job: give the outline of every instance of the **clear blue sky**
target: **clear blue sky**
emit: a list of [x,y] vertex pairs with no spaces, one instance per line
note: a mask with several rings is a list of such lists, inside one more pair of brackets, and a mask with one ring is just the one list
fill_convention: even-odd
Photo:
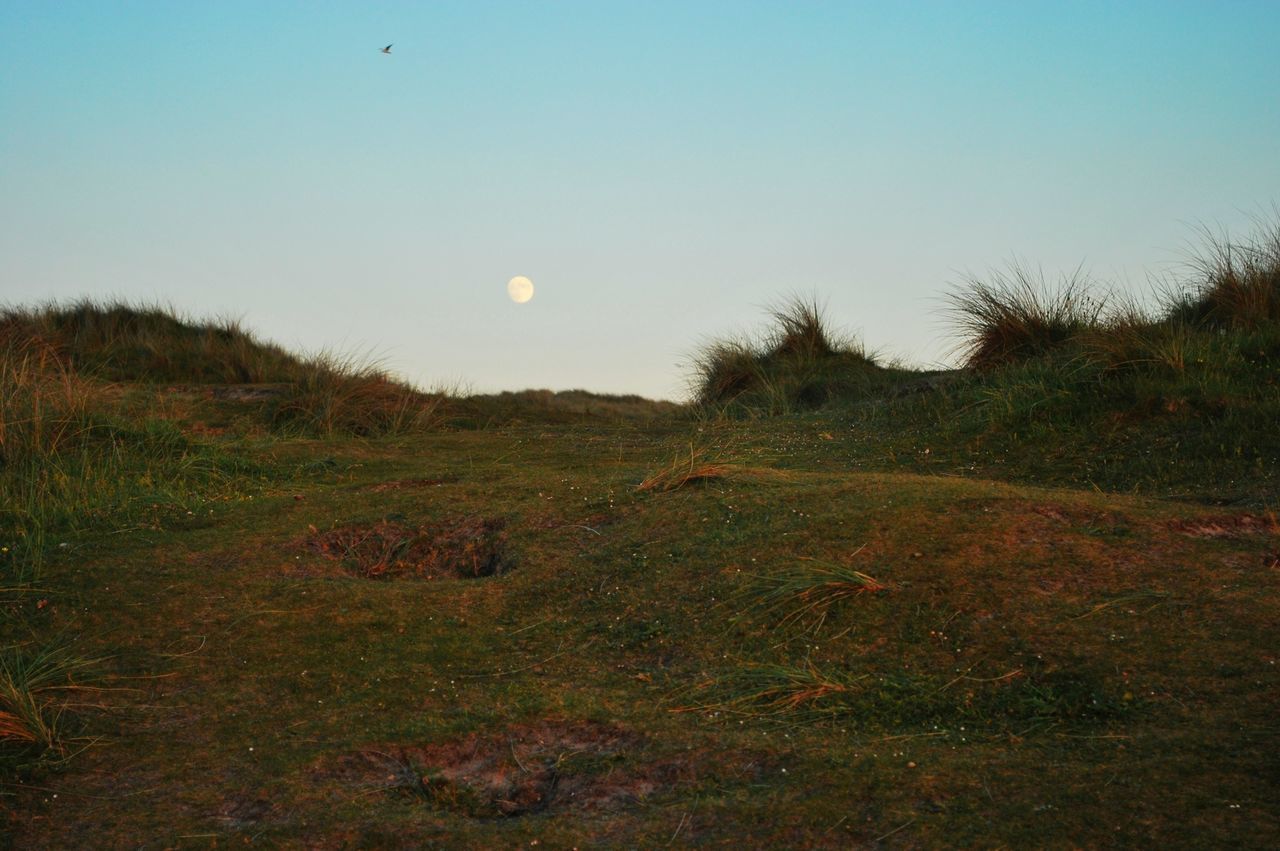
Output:
[[[682,393],[684,356],[705,337],[759,325],[762,306],[793,290],[827,300],[831,319],[888,353],[931,364],[946,350],[936,297],[957,278],[1022,257],[1053,275],[1080,265],[1123,288],[1145,289],[1147,274],[1177,263],[1196,222],[1247,233],[1249,219],[1280,200],[1280,2],[968,3],[671,2],[209,3],[0,2],[0,301],[20,303],[88,295],[161,300],[198,315],[229,314],[286,346],[377,351],[402,373],[423,383],[463,380],[476,390],[573,387],[671,397]],[[524,306],[509,301],[504,284],[517,273],[532,277],[538,293]]]

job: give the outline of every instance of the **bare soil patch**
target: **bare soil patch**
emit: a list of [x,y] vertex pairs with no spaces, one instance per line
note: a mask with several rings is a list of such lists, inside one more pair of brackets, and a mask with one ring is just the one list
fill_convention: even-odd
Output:
[[729,771],[741,777],[756,777],[761,771],[761,761],[740,755],[729,756],[690,751],[676,759],[646,759],[644,736],[615,725],[589,721],[544,721],[491,734],[473,734],[457,740],[417,746],[392,745],[364,748],[337,758],[316,773],[347,784],[418,797],[428,804],[476,818],[515,817],[549,811],[617,811],[703,779],[713,769],[719,774]]
[[339,562],[352,573],[367,578],[388,578],[402,576],[422,578],[476,578],[503,574],[513,567],[514,561],[509,552],[505,519],[468,516],[424,526],[410,526],[390,520],[342,525],[323,532],[314,529],[303,545],[309,551]]
[[1172,530],[1191,537],[1204,538],[1233,538],[1263,535],[1280,535],[1280,523],[1274,517],[1249,514],[1242,514],[1172,521],[1169,525]]

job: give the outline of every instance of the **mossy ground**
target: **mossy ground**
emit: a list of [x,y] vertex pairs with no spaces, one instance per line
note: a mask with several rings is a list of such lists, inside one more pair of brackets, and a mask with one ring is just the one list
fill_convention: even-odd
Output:
[[[906,434],[874,435],[850,412],[832,412],[762,421],[531,424],[369,441],[202,437],[259,472],[222,480],[218,498],[154,522],[85,531],[51,552],[35,592],[11,600],[29,629],[70,638],[79,654],[102,659],[94,705],[75,708],[89,746],[64,767],[10,781],[0,802],[12,844],[23,847],[209,847],[228,843],[320,847],[636,847],[660,846],[885,847],[1274,847],[1280,843],[1280,736],[1275,721],[1280,680],[1280,544],[1271,492],[1254,487],[1245,508],[1210,507],[1090,487],[1066,474],[1039,476],[1013,453],[982,463]],[[457,516],[502,518],[510,570],[481,578],[361,577],[306,545],[315,530],[388,521],[421,529]],[[757,603],[758,578],[811,560],[865,573],[886,587],[796,619]],[[727,464],[725,475],[665,492],[635,488],[693,445]],[[418,763],[483,746],[488,768]],[[349,765],[390,754],[384,782]],[[505,788],[546,799],[503,804]],[[200,417],[215,432],[235,414]]]

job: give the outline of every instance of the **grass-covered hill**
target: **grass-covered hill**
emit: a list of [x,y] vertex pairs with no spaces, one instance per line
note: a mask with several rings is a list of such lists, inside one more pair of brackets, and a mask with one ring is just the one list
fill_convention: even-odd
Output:
[[1078,275],[1053,284],[1021,267],[964,283],[947,295],[961,369],[932,373],[880,365],[856,343],[833,335],[816,302],[797,298],[774,311],[774,328],[758,339],[709,343],[695,361],[694,399],[707,415],[748,418],[807,413],[810,420],[829,420],[832,434],[914,469],[1117,490],[1133,490],[1214,502],[1274,506],[1280,489],[1280,222],[1248,242],[1211,241],[1181,279],[1166,281],[1152,306],[1114,294]]
[[1277,521],[1278,239],[1220,247],[1166,302],[1148,311],[1117,305],[1079,281],[1052,288],[1020,272],[967,284],[951,295],[965,365],[933,374],[881,363],[833,330],[812,299],[783,304],[765,335],[703,347],[687,406],[572,391],[473,396],[416,390],[375,367],[335,356],[296,357],[229,323],[200,323],[141,306],[90,303],[0,311],[0,832],[13,847],[620,847],[1274,847],[1280,843],[1280,739],[1275,724],[1280,616],[1280,525]]

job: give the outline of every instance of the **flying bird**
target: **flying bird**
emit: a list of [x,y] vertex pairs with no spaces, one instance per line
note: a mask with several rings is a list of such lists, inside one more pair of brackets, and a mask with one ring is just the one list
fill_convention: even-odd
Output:
[[393,44],[389,44],[381,49],[380,47],[380,52],[386,54],[390,54]]

